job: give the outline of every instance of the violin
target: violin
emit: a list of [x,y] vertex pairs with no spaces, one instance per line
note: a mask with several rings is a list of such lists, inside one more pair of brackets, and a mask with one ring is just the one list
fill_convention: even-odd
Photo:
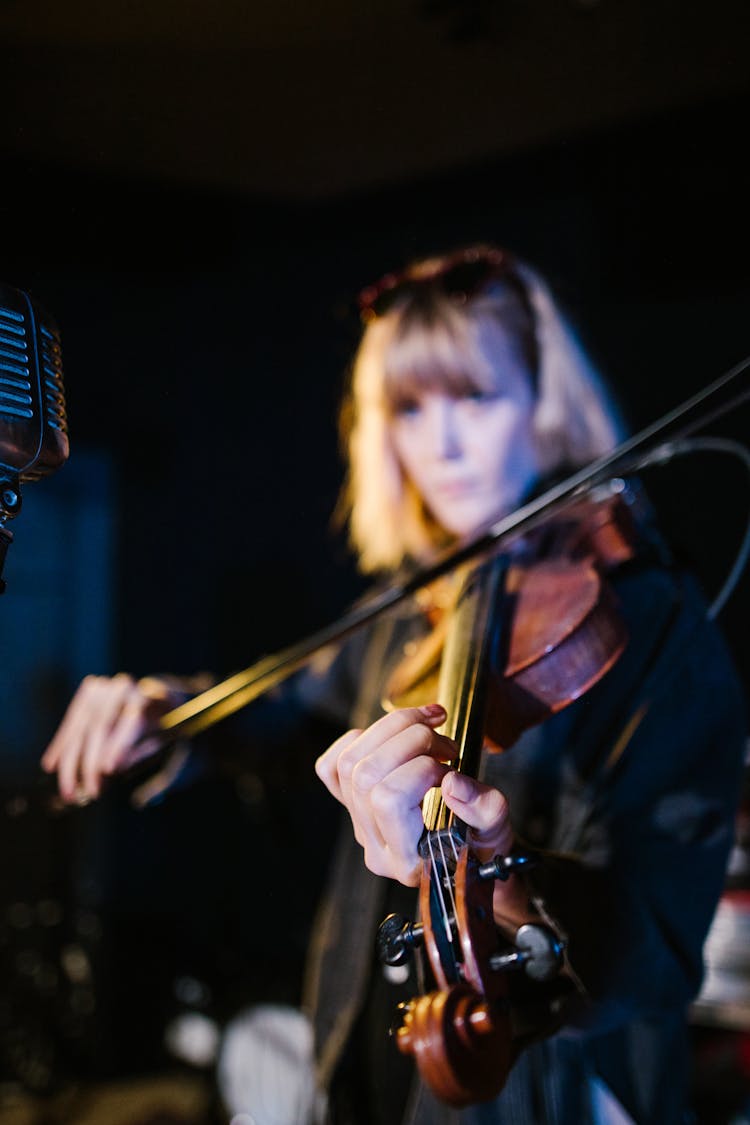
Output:
[[[497,752],[510,746],[523,731],[571,703],[598,681],[620,656],[628,638],[605,574],[635,554],[635,527],[622,494],[581,502],[561,520],[546,527],[540,542],[525,545],[513,556],[501,553],[468,569],[448,618],[436,696],[419,655],[412,652],[391,681],[416,703],[420,694],[404,682],[406,673],[418,672],[418,689],[425,689],[423,700],[440,698],[449,716],[440,731],[455,740],[459,752],[452,768],[476,777],[483,747]],[[513,1010],[508,997],[508,971],[521,968],[531,980],[545,982],[558,974],[563,966],[564,942],[543,922],[522,924],[509,947],[494,925],[492,904],[494,880],[515,878],[529,861],[528,855],[497,856],[485,864],[473,853],[468,827],[445,806],[438,788],[428,792],[423,803],[424,830],[419,847],[422,864],[417,925],[390,914],[378,930],[378,951],[385,964],[400,965],[417,949],[424,951],[435,988],[401,1007],[395,1042],[402,1053],[413,1056],[422,1078],[438,1098],[458,1108],[499,1094],[518,1051]],[[434,653],[434,639],[427,642],[428,652]]]

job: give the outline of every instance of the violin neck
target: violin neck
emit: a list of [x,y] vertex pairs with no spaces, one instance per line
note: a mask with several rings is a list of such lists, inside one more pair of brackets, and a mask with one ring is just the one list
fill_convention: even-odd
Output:
[[[507,555],[499,555],[472,567],[463,582],[449,626],[440,671],[438,699],[447,710],[448,718],[439,730],[457,743],[459,753],[453,768],[472,777],[477,777],[482,753],[491,655],[501,647],[504,612],[504,590],[509,561]],[[423,802],[423,817],[427,833],[447,830],[465,840],[466,826],[447,809],[438,787],[428,790]]]

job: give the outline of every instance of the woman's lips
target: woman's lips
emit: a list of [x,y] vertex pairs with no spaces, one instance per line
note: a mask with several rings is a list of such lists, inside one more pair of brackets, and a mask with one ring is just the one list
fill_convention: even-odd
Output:
[[476,491],[476,482],[469,480],[463,480],[461,481],[452,481],[437,483],[435,486],[436,493],[447,498],[460,498],[473,493]]

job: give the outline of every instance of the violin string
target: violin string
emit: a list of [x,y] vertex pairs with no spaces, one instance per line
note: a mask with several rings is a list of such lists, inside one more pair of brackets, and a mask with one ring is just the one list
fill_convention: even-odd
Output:
[[[458,929],[458,916],[455,889],[455,872],[459,861],[460,849],[452,827],[453,817],[444,800],[440,790],[435,790],[437,801],[432,811],[431,822],[435,827],[427,833],[428,846],[433,872],[438,870],[437,891],[446,937],[450,946],[454,948],[454,935],[451,925],[451,916]],[[461,773],[464,753],[470,733],[470,719],[472,712],[467,700],[475,698],[480,664],[475,652],[471,665],[471,691],[465,699],[453,699],[454,707],[449,707],[449,713],[453,712],[453,721],[444,725],[444,731],[449,734],[460,749],[457,761],[452,768]],[[450,870],[445,836],[446,831],[449,837],[452,862]],[[466,846],[465,825],[462,831],[462,846]],[[436,850],[440,856],[440,868],[435,861]],[[496,567],[492,570],[493,579],[497,577]],[[437,831],[437,845],[433,838]],[[448,901],[452,913],[448,912]]]
[[[440,854],[441,866],[441,871],[445,876],[445,888],[442,877],[438,880],[438,890],[446,937],[449,943],[453,944],[453,933],[451,927],[451,920],[446,899],[446,890],[453,919],[457,918],[457,905],[454,891],[455,885],[453,876],[449,873],[448,860],[445,845],[445,831],[444,827],[439,827],[436,832],[428,832],[428,840],[432,865],[435,869],[434,835],[437,835],[437,841]],[[459,854],[453,832],[447,827],[455,870]],[[434,823],[443,824],[444,814],[449,812],[441,794],[438,805],[439,810]]]
[[[442,918],[448,942],[452,942],[452,936],[450,922],[450,916],[448,912],[441,875],[440,874],[436,882]],[[430,858],[433,871],[441,872],[436,862],[434,848],[434,839],[435,833],[431,832],[427,836],[430,854]],[[440,846],[442,851],[442,843]]]
[[[446,874],[448,895],[450,899],[450,904],[453,918],[457,920],[457,914],[456,901],[454,891],[455,887],[455,883],[453,875],[449,874],[444,844],[444,833],[441,832],[439,838],[441,857]],[[457,851],[452,833],[449,833],[454,862],[457,861]],[[448,939],[452,942],[452,934],[449,927],[448,932]]]

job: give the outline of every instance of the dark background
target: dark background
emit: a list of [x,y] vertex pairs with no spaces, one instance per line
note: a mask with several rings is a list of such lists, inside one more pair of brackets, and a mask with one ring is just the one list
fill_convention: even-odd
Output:
[[[4,271],[50,308],[62,327],[72,450],[105,450],[114,463],[118,525],[116,625],[118,663],[135,671],[229,669],[329,619],[358,585],[349,570],[345,544],[330,522],[341,474],[335,406],[358,331],[353,297],[364,283],[412,255],[481,238],[507,243],[545,271],[620,398],[633,428],[645,425],[746,357],[748,278],[747,172],[736,164],[750,99],[740,97],[672,112],[402,184],[329,200],[262,203],[237,193],[151,183],[22,162],[3,191],[8,210]],[[685,505],[688,526],[678,529],[722,571],[730,555],[717,553],[716,543],[740,534],[746,519],[741,477],[727,490],[720,463],[716,479],[675,477],[692,485],[689,497],[670,489],[669,508]],[[743,415],[728,426],[741,434]]]
[[[55,478],[30,487],[4,572],[9,585],[0,612],[28,582],[34,492],[61,513],[73,492],[106,517],[105,547],[91,546],[86,588],[37,690],[18,694],[14,725],[23,732],[0,766],[9,802],[36,785],[36,762],[82,672],[229,672],[329,621],[363,588],[331,517],[341,476],[336,434],[336,400],[359,331],[352,298],[362,286],[410,257],[478,239],[505,243],[545,272],[619,396],[634,429],[651,421],[750,354],[750,244],[746,148],[750,93],[746,60],[750,13],[744,1],[704,4],[659,0],[491,0],[256,6],[242,4],[60,5],[4,0],[0,6],[2,279],[33,292],[62,327],[72,460]],[[162,1020],[180,1004],[172,982],[187,975],[206,984],[203,1006],[221,1014],[267,988],[293,997],[320,863],[310,862],[304,897],[291,907],[298,881],[274,849],[274,825],[290,823],[322,858],[327,832],[306,831],[311,786],[295,775],[271,794],[251,771],[237,779],[213,779],[149,812],[135,815],[118,792],[94,809],[51,820],[40,805],[6,825],[17,860],[11,897],[58,895],[76,927],[81,910],[100,919],[96,941],[76,932],[96,966],[96,1014],[78,1020],[75,1057],[109,1068],[154,1061]],[[694,563],[710,595],[718,588],[744,532],[750,496],[746,474],[732,464],[700,456],[647,479],[678,551]],[[746,577],[721,618],[743,675],[748,680]],[[29,610],[24,622],[2,630],[5,667],[14,667],[18,629],[47,636],[51,626]],[[38,552],[69,558],[69,524],[48,518]],[[747,406],[710,430],[742,438],[747,432]],[[137,998],[145,1030],[135,1045],[130,1029]],[[142,947],[137,974],[127,958],[136,939]],[[266,969],[279,947],[290,960]],[[38,861],[49,843],[57,863]]]

